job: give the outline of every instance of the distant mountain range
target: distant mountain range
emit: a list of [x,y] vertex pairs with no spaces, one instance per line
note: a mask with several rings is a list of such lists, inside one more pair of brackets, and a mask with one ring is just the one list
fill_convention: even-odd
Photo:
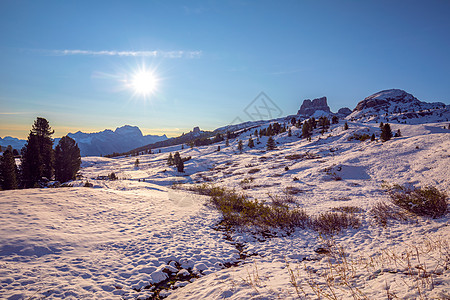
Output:
[[[421,123],[449,121],[450,117],[450,106],[440,102],[429,103],[420,101],[412,95],[400,89],[392,89],[379,92],[367,97],[358,103],[353,111],[347,108],[342,108],[336,113],[332,113],[327,103],[327,98],[323,97],[312,100],[304,100],[297,114],[288,116],[273,120],[253,121],[218,128],[212,132],[202,131],[196,126],[191,132],[169,139],[164,135],[143,135],[139,127],[126,125],[118,128],[114,131],[106,130],[95,133],[84,133],[79,131],[67,134],[78,143],[82,156],[97,156],[118,153],[130,153],[137,152],[191,142],[197,139],[208,139],[217,133],[236,132],[269,122],[275,122],[288,123],[293,118],[302,120],[314,117],[326,116],[330,117],[334,115],[353,121],[402,123],[415,124]],[[0,138],[0,144],[3,148],[11,144],[14,149],[20,150],[27,141],[10,137]],[[55,139],[55,146],[59,140]]]
[[[136,126],[126,125],[118,128],[114,131],[108,129],[100,132],[90,133],[84,133],[80,131],[67,134],[77,142],[82,156],[97,156],[109,154],[116,152],[120,153],[125,152],[138,147],[156,142],[163,141],[168,139],[166,135],[159,136],[157,135],[143,135],[140,129]],[[15,149],[20,150],[25,145],[26,141],[10,137],[2,138],[0,138],[0,145],[3,147],[10,145]],[[59,142],[60,138],[56,138],[53,145],[55,145]]]

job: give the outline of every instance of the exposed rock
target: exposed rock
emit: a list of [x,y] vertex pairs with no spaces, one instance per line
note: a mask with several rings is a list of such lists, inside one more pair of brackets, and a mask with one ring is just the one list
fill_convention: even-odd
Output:
[[341,107],[338,111],[338,114],[345,116],[344,117],[352,113],[352,112],[349,108],[345,107],[342,108]]
[[314,114],[317,111],[323,111],[327,113],[331,113],[331,111],[328,105],[327,104],[327,99],[326,97],[322,97],[312,100],[308,99],[304,100],[302,105],[301,105],[300,109],[297,114],[300,115],[310,116]]
[[200,128],[198,126],[193,128],[193,133],[199,133],[200,132]]

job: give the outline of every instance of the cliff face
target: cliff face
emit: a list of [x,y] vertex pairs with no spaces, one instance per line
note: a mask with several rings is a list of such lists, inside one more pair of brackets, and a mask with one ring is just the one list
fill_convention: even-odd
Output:
[[300,109],[297,114],[299,115],[310,116],[314,114],[317,110],[323,111],[327,113],[331,113],[331,111],[328,105],[327,104],[327,98],[325,97],[320,97],[322,98],[313,99],[312,101],[309,99],[304,100],[302,105],[301,105]]

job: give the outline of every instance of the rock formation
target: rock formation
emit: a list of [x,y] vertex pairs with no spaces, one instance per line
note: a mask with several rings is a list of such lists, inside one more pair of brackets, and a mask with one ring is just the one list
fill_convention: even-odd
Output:
[[327,113],[331,113],[331,111],[328,105],[327,104],[327,99],[326,97],[322,97],[312,100],[308,99],[304,100],[302,105],[301,105],[300,109],[297,114],[300,115],[309,116],[313,115],[316,111],[323,111]]

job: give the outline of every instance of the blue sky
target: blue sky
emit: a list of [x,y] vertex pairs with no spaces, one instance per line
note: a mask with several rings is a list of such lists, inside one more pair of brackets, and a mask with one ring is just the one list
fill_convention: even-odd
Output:
[[[248,120],[244,110],[260,92],[265,92],[285,115],[295,114],[304,99],[326,96],[333,112],[344,106],[353,109],[360,100],[380,90],[394,88],[404,89],[423,101],[439,101],[450,104],[450,1],[189,1],[18,1],[0,0],[0,136],[26,137],[37,115],[47,118],[59,137],[78,130],[89,132],[115,128],[127,124],[139,126],[145,134],[167,134],[171,136],[191,130],[193,126],[212,129],[229,124],[237,117]],[[158,78],[157,89],[149,96],[136,95],[134,89],[124,86],[124,80],[133,76],[143,66]]]

